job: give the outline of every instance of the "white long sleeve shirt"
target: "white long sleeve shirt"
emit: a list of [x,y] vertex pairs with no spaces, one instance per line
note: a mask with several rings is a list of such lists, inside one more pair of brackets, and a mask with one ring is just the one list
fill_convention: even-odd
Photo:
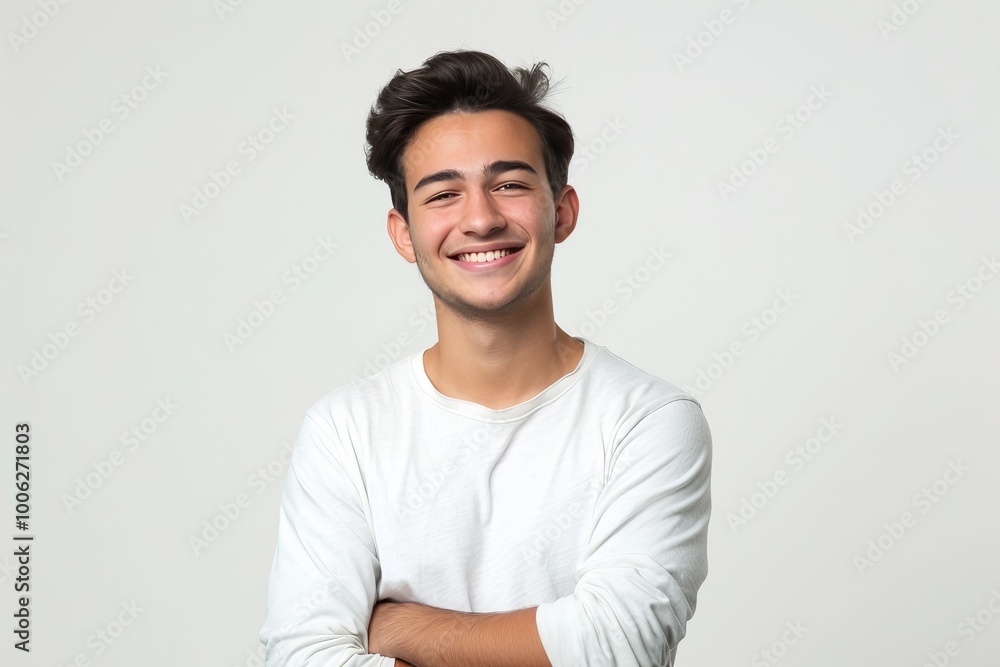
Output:
[[368,653],[367,629],[374,603],[388,598],[466,612],[501,612],[536,606],[536,626],[552,666],[671,666],[707,571],[707,534],[710,511],[711,434],[699,402],[678,388],[629,364],[603,347],[578,336],[586,347],[576,368],[529,400],[499,411],[439,393],[427,377],[421,351],[400,360],[372,376],[335,389],[307,410],[294,448],[280,504],[277,544],[269,581],[266,620],[260,632],[267,667],[391,666],[395,659]]

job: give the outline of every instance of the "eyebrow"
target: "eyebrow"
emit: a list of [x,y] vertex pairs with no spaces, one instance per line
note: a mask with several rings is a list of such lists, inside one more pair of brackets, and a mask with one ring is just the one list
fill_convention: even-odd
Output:
[[[527,171],[537,176],[537,172],[531,165],[519,160],[497,160],[483,167],[483,177],[492,176],[510,171],[519,170]],[[453,169],[447,169],[430,174],[421,179],[414,188],[414,193],[424,187],[442,181],[465,180],[464,172]]]

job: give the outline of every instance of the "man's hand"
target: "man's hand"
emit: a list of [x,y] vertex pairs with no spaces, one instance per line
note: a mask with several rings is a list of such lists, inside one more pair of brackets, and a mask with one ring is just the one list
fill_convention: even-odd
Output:
[[502,613],[468,613],[436,608],[410,602],[401,603],[385,600],[376,603],[373,609],[368,632],[369,652],[395,658],[399,667],[516,667],[551,667],[537,632],[535,620],[535,607]]

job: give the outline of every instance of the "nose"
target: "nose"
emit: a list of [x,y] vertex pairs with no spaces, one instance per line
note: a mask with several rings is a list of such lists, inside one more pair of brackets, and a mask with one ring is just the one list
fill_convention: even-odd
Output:
[[503,228],[507,223],[491,194],[478,188],[469,190],[468,203],[462,219],[461,228],[463,232],[471,232],[483,236],[488,236],[495,230]]

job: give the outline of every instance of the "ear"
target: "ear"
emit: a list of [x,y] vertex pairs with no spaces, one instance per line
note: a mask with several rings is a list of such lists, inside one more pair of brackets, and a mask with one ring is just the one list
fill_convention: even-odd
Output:
[[555,218],[554,239],[555,243],[561,243],[570,235],[575,228],[577,222],[579,209],[579,200],[575,189],[570,185],[565,185],[555,203]]
[[388,212],[387,219],[387,230],[391,240],[398,253],[411,264],[416,262],[415,254],[413,248],[408,225],[401,214],[394,207]]

